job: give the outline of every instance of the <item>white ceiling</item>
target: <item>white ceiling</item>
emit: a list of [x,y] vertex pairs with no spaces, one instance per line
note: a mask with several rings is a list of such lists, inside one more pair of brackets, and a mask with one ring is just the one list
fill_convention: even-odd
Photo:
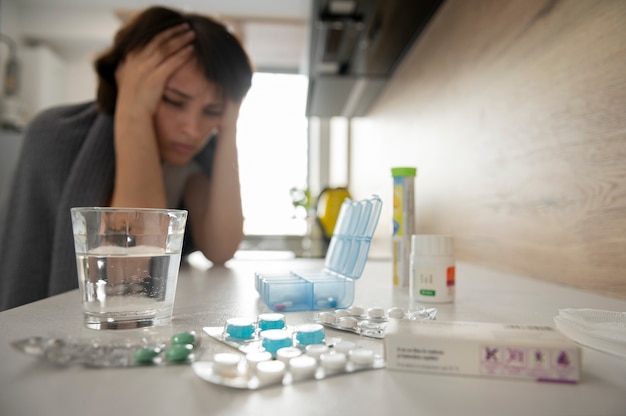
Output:
[[187,11],[208,14],[230,22],[243,38],[246,48],[257,68],[299,69],[303,72],[308,54],[309,18],[311,10],[311,0],[164,0],[156,2],[148,0],[0,0],[0,9],[9,7],[19,15],[19,27],[22,39],[46,44],[66,59],[80,59],[86,54],[92,55],[107,47],[110,43],[113,35],[120,25],[119,12],[130,12],[155,4],[170,6]]
[[76,9],[105,11],[115,9],[138,9],[157,4],[174,7],[185,10],[206,13],[242,16],[296,18],[307,19],[310,12],[310,0],[160,0],[156,1],[152,0],[3,0],[7,3],[13,2],[29,8],[36,7],[63,9],[67,10],[69,8]]

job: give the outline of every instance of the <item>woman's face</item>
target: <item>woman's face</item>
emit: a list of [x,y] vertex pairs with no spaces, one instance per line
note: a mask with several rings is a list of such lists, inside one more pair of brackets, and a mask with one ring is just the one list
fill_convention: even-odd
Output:
[[187,164],[205,146],[208,140],[217,130],[223,114],[225,105],[224,98],[216,84],[210,82],[204,77],[196,60],[192,59],[174,73],[166,83],[162,98],[155,113],[155,127],[161,158],[165,162],[176,165]]

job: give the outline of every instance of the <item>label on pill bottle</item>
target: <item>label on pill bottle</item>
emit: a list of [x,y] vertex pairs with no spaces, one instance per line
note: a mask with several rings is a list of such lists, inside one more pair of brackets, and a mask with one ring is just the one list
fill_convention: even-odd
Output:
[[455,295],[455,266],[437,269],[433,268],[420,270],[415,272],[416,286],[414,295],[417,300],[428,302],[453,302]]

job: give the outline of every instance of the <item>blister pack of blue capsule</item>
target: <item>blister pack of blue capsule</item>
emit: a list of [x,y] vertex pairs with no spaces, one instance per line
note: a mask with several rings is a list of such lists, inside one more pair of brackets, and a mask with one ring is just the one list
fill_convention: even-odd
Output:
[[192,367],[197,376],[211,383],[234,388],[252,390],[272,386],[287,385],[306,380],[320,380],[335,376],[385,368],[384,356],[367,347],[356,342],[327,336],[324,326],[319,323],[306,322],[294,325],[287,325],[285,315],[278,313],[263,313],[255,319],[240,317],[227,319],[224,326],[202,328],[209,336],[239,351],[215,353],[210,359],[193,363]]
[[346,308],[353,304],[355,280],[360,278],[367,261],[371,240],[379,220],[382,204],[381,198],[375,195],[369,199],[358,201],[346,199],[341,206],[333,234],[330,241],[323,269],[312,271],[291,271],[284,273],[265,274],[259,271],[255,275],[256,289],[263,301],[274,311],[281,312]]

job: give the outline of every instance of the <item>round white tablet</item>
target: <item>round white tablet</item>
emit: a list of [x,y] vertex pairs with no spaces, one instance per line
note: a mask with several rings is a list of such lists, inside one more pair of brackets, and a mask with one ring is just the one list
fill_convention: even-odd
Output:
[[273,383],[282,381],[285,373],[286,366],[283,361],[275,360],[271,360],[269,361],[263,361],[258,363],[256,368],[257,376],[260,382],[265,383]]
[[322,354],[326,353],[329,351],[329,347],[327,345],[323,344],[313,344],[311,345],[307,345],[305,350],[306,354],[318,360]]
[[388,309],[387,313],[390,318],[399,319],[400,319],[404,318],[405,312],[402,308],[397,307],[393,307],[389,309]]
[[333,346],[334,350],[337,352],[343,353],[347,355],[349,354],[351,350],[355,349],[358,346],[353,342],[344,340],[337,343]]
[[372,350],[365,348],[359,348],[355,349],[352,349],[349,354],[349,358],[355,365],[360,366],[368,366],[373,364],[374,360],[374,353]]
[[335,373],[344,370],[347,362],[347,358],[346,354],[337,352],[338,353],[325,353],[320,356],[320,361],[322,366],[327,373]]
[[256,370],[256,367],[259,362],[271,360],[273,355],[267,351],[255,351],[247,353],[245,357],[250,370]]
[[338,319],[345,316],[350,316],[350,312],[348,310],[342,309],[337,309],[339,310],[335,310],[335,315],[337,319]]
[[317,363],[316,359],[310,356],[306,355],[295,357],[289,360],[289,366],[292,377],[297,380],[314,377],[315,373],[317,369]]
[[294,347],[284,347],[286,348],[281,348],[276,351],[276,358],[286,363],[288,363],[290,359],[302,355],[302,351],[298,348]]
[[381,307],[372,307],[368,309],[368,316],[372,318],[383,318],[385,315],[385,310]]
[[241,359],[240,355],[236,353],[216,353],[213,358],[213,367],[214,371],[223,376],[232,376],[236,374],[238,369],[238,365]]
[[356,329],[358,326],[358,321],[356,318],[349,316],[345,316],[338,319],[338,326],[343,329]]
[[334,313],[325,311],[327,312],[321,312],[318,314],[318,318],[320,322],[327,324],[333,324],[336,322],[336,318]]
[[353,306],[349,308],[348,307],[348,312],[349,312],[351,316],[361,316],[364,314],[365,310],[363,307],[356,305],[358,306]]

